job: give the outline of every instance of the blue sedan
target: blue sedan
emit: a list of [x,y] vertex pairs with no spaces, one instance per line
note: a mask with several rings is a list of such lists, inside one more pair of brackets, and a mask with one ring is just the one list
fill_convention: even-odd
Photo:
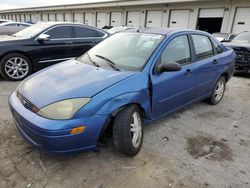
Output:
[[196,102],[207,99],[211,104],[216,105],[221,101],[224,95],[226,84],[232,76],[234,71],[235,54],[232,49],[225,47],[209,34],[201,31],[189,30],[151,29],[147,28],[115,34],[99,44],[77,59],[63,62],[36,73],[22,82],[9,98],[9,105],[17,128],[26,141],[32,145],[48,152],[63,153],[92,150],[96,149],[99,139],[108,128],[112,129],[114,145],[117,151],[128,156],[134,156],[141,150],[143,139],[143,126],[163,116],[169,115]]

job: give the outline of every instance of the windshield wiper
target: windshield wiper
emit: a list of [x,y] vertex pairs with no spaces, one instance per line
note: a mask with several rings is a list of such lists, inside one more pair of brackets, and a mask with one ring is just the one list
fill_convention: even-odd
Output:
[[86,53],[90,61],[94,66],[99,67],[101,66],[99,65],[94,61],[92,60],[89,54],[90,53]]
[[95,56],[105,60],[105,62],[107,62],[111,67],[117,71],[121,71],[120,70],[114,62],[107,58],[103,56],[99,55],[95,55]]

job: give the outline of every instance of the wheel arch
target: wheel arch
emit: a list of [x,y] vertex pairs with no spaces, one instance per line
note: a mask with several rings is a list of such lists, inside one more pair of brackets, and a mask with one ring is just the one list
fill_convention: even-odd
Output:
[[26,57],[26,59],[27,57],[30,62],[32,66],[32,59],[26,52],[19,50],[11,50],[13,51],[9,51],[4,53],[0,56],[0,63],[4,57],[11,54],[17,53],[22,55]]
[[[112,130],[112,125],[113,121],[117,114],[127,107],[132,105],[136,105],[140,110],[143,119],[146,118],[150,118],[150,113],[149,111],[150,107],[150,103],[145,102],[145,101],[149,101],[145,93],[139,92],[134,92],[130,93],[127,93],[122,95],[115,98],[114,98],[102,107],[98,112],[98,113],[102,113],[107,110],[111,110],[108,114],[110,115],[109,116],[101,130],[99,135],[98,138],[98,143],[102,137],[103,137],[104,133],[110,130]],[[115,108],[114,106],[115,104]]]
[[129,104],[125,104],[119,107],[111,113],[109,117],[106,121],[104,125],[99,134],[98,139],[98,143],[99,143],[103,136],[105,132],[112,131],[112,129],[113,121],[117,114],[123,110],[124,109],[132,105],[136,105],[139,109],[141,114],[143,117],[144,118],[148,117],[147,116],[145,110],[141,105],[142,104],[136,103],[127,103]]
[[229,79],[229,74],[226,72],[225,72],[221,74],[220,77],[224,77],[227,83]]

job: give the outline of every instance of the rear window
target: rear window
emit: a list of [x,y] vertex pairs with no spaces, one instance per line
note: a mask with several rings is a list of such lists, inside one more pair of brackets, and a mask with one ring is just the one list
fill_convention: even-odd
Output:
[[103,37],[104,35],[105,34],[94,29],[85,27],[74,27],[75,31],[75,37],[78,38],[93,37]]
[[196,53],[196,58],[199,60],[205,59],[210,57],[213,56],[213,47],[210,41],[210,40],[207,36],[201,35],[192,35],[192,38],[193,40]]
[[223,50],[216,41],[212,38],[211,39],[211,40],[215,49],[216,53],[219,54],[223,52]]

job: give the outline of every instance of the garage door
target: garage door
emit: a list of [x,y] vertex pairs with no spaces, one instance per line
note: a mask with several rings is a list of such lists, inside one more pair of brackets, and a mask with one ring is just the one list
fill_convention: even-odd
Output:
[[103,28],[106,24],[106,12],[98,12],[97,15],[97,24],[96,24],[98,28]]
[[20,19],[20,15],[16,15],[16,21],[18,22],[22,21]]
[[26,14],[25,17],[25,21],[31,21],[31,17],[30,14]]
[[93,13],[85,13],[85,18],[84,22],[86,25],[95,26],[93,20]]
[[65,22],[72,22],[73,18],[72,20],[72,14],[70,13],[65,13]]
[[53,13],[49,13],[49,21],[55,21],[55,14]]
[[118,26],[122,26],[122,12],[111,12],[111,26],[115,26],[113,27]]
[[74,22],[81,23],[83,23],[84,22],[83,15],[82,13],[74,13]]
[[217,9],[200,9],[199,18],[217,18],[224,17],[224,15],[225,9],[219,8]]
[[161,27],[162,25],[163,11],[148,11],[147,13],[147,17],[146,26],[149,27]]
[[25,16],[26,15],[22,14],[20,16],[20,21],[23,22],[25,21]]
[[138,27],[140,26],[140,11],[128,11],[127,14],[127,26],[131,26]]
[[250,8],[237,8],[234,22],[233,26],[232,33],[238,34],[238,33],[246,31],[250,31]]
[[56,21],[63,22],[64,22],[64,17],[63,13],[57,13],[56,16]]
[[171,10],[170,14],[169,27],[172,28],[188,28],[190,16],[190,10]]
[[47,13],[43,13],[42,16],[42,21],[48,21],[48,14]]
[[31,22],[36,23],[37,23],[38,19],[37,21],[37,15],[35,14],[31,14]]

